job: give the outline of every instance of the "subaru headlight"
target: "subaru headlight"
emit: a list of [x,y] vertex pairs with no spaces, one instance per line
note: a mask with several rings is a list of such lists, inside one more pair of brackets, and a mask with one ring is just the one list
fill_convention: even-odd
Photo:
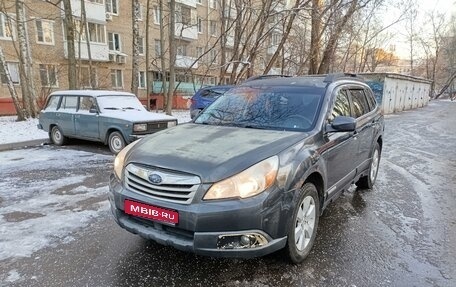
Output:
[[146,123],[142,123],[140,124],[134,124],[133,127],[133,131],[136,132],[142,132],[147,131],[147,125]]
[[121,150],[117,155],[114,161],[114,172],[118,178],[118,179],[122,179],[122,173],[124,165],[125,157],[128,152],[134,145],[140,141],[141,140],[138,140],[131,143]]
[[177,125],[177,121],[169,121],[167,124],[167,126],[168,128],[173,127]]
[[254,165],[238,174],[214,184],[213,184],[204,197],[205,200],[232,198],[246,198],[254,196],[262,192],[271,186],[272,186],[276,179],[278,169],[279,161],[277,156],[273,156]]

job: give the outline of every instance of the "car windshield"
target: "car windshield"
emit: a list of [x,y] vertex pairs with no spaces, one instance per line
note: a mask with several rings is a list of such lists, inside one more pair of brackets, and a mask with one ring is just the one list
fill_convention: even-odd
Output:
[[97,99],[98,104],[101,111],[106,110],[144,110],[144,108],[139,100],[135,96],[123,95],[107,95],[105,96],[99,96]]
[[321,98],[324,93],[324,88],[308,87],[296,87],[275,86],[271,87],[238,87],[232,89],[219,98],[199,115],[195,121],[197,124],[220,125],[235,126],[249,128],[284,130],[297,131],[308,131],[314,126],[320,105]]

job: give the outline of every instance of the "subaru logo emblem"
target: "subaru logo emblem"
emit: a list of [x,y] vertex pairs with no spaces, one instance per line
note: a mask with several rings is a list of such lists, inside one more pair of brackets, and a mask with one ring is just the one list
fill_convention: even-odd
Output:
[[154,174],[149,175],[149,177],[148,177],[150,182],[154,184],[160,184],[162,181],[162,177],[159,175],[154,173]]

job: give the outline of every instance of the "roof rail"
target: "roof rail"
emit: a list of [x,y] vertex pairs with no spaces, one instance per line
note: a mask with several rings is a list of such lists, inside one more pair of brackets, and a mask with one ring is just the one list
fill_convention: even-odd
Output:
[[245,80],[244,82],[249,82],[254,80],[258,80],[271,78],[284,77],[290,77],[292,76],[284,75],[278,74],[280,75],[263,75],[253,76]]
[[364,82],[364,78],[356,74],[352,73],[335,73],[326,75],[324,81],[326,83],[331,83],[335,81],[335,80],[344,79],[358,80]]

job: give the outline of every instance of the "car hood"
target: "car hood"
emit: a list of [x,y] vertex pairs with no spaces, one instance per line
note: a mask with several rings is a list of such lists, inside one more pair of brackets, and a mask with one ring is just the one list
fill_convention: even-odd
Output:
[[161,168],[194,174],[200,177],[203,183],[209,183],[216,182],[233,175],[268,157],[275,155],[309,135],[302,132],[278,131],[220,126],[203,125],[190,123],[182,125],[153,134],[143,139],[131,150],[126,159],[126,164],[133,162]]
[[160,121],[169,121],[176,120],[176,118],[168,115],[151,112],[144,110],[105,110],[99,115],[106,117],[114,118],[134,122],[139,122]]

